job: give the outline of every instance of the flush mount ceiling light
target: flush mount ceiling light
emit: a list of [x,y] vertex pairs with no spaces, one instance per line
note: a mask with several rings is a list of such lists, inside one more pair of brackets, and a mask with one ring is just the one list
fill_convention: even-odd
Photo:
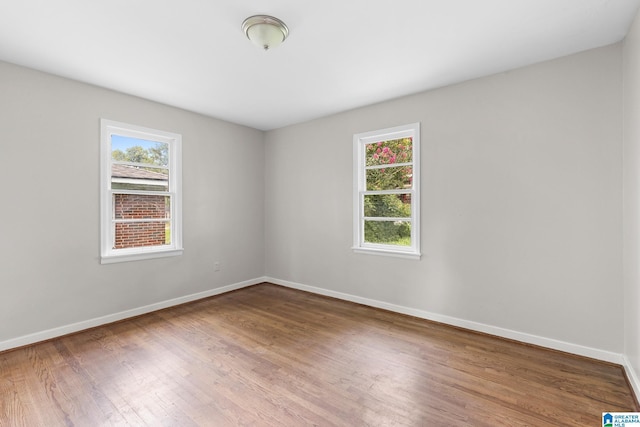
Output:
[[242,24],[242,28],[248,39],[265,50],[265,51],[278,46],[287,38],[289,31],[286,25],[280,20],[274,17],[266,15],[255,15],[245,19]]

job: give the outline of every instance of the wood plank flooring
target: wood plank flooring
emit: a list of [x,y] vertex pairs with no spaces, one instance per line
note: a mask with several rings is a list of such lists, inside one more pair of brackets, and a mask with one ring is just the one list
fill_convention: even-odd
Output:
[[0,354],[0,426],[109,426],[113,425],[200,426],[600,426],[602,411],[639,411],[621,367],[487,336],[401,315],[268,284],[263,284]]

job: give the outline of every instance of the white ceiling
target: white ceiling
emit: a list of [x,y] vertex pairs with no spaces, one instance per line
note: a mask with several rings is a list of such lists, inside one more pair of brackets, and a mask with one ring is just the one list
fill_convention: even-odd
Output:
[[[5,0],[0,3],[0,59],[5,61],[127,93],[263,130],[285,126],[376,102],[511,69],[619,41],[625,35],[640,4],[640,0],[226,0]],[[287,42],[266,53],[248,41],[241,29],[242,20],[253,14],[270,14],[283,20],[291,30]]]

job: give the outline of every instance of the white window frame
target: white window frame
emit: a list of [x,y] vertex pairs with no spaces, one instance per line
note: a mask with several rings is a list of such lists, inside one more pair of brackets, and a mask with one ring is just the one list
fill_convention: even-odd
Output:
[[[178,134],[114,121],[101,118],[101,177],[100,181],[101,185],[101,252],[100,263],[105,264],[182,255],[183,252],[182,237],[182,136]],[[112,163],[112,153],[111,142],[113,134],[117,135],[164,143],[168,144],[169,172],[169,187],[167,192],[154,191],[153,194],[166,195],[171,197],[171,217],[170,221],[171,229],[171,241],[169,245],[114,249],[115,228],[113,218],[113,191],[111,187]]]
[[[421,255],[420,250],[420,122],[401,126],[355,134],[353,138],[354,160],[354,178],[353,207],[354,216],[353,229],[353,251],[357,253],[382,255],[414,259],[420,259]],[[370,220],[364,216],[364,196],[368,195],[396,193],[394,190],[378,191],[366,191],[366,145],[377,142],[397,139],[412,137],[412,160],[413,176],[411,189],[400,191],[411,195],[411,246],[403,246],[364,242],[364,227],[365,219]]]

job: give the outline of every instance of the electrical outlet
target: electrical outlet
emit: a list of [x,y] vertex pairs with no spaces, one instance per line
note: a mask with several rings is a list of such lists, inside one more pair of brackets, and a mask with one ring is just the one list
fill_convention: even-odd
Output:
[[220,271],[220,263],[218,262],[214,262],[214,271]]

